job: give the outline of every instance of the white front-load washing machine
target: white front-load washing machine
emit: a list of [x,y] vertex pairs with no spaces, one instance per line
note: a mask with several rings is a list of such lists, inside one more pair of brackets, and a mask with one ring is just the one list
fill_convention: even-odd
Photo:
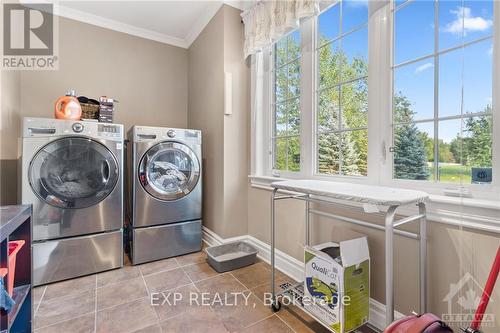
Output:
[[139,126],[135,126],[128,132],[129,182],[130,199],[128,212],[131,223],[131,260],[133,264],[137,264],[180,255],[201,250],[202,200],[202,141],[201,132],[197,130]]
[[123,125],[92,122],[61,120],[41,118],[23,118],[22,177],[22,204],[33,204],[33,276],[34,286],[121,267],[123,260],[123,180],[122,172],[124,145]]

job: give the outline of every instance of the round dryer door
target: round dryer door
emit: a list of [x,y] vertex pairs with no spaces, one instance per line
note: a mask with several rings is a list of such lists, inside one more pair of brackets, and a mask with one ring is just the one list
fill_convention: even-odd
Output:
[[198,182],[200,175],[200,164],[196,155],[189,147],[184,144],[176,142],[162,142],[150,148],[143,156],[139,165],[139,180],[145,190],[152,196],[160,200],[169,201],[180,199],[189,194],[195,187]]
[[30,185],[35,193],[48,204],[61,208],[84,208],[92,206],[104,200],[113,190],[119,179],[119,169],[118,164],[114,156],[105,146],[98,142],[87,138],[77,137],[68,137],[53,141],[40,149],[30,163],[29,174]]

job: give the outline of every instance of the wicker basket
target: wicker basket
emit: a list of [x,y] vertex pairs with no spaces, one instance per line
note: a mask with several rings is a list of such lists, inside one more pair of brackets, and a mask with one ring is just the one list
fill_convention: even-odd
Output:
[[82,119],[99,119],[99,105],[84,103],[80,103],[82,110]]

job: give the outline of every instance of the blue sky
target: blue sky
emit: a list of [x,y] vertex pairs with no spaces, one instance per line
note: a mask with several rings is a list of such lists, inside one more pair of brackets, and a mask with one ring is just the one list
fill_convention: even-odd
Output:
[[[491,104],[492,88],[492,40],[488,40],[444,54],[439,57],[439,110],[440,116],[460,115],[461,111],[461,92],[463,84],[464,97],[463,112],[475,112],[484,110],[487,104]],[[439,51],[460,45],[464,42],[475,40],[492,34],[493,22],[493,0],[460,1],[442,0],[439,4]],[[397,64],[432,54],[434,50],[435,16],[434,1],[426,0],[417,0],[396,11],[395,24],[395,60]],[[395,90],[400,91],[410,99],[416,112],[416,119],[432,118],[434,113],[434,58],[430,57],[421,61],[398,68],[395,72]],[[345,32],[367,21],[367,2],[359,0],[345,1],[343,9],[343,27],[339,26],[340,5],[336,5],[321,15],[319,21],[320,34],[330,39],[338,35],[340,30]],[[362,55],[367,58],[367,31],[364,29],[343,40],[343,49],[350,57]],[[449,143],[460,131],[460,120],[443,122],[439,127],[440,138]],[[427,130],[432,137],[433,123],[418,125],[423,130]]]
[[[491,102],[492,90],[492,40],[488,40],[444,54],[439,57],[439,116],[459,115],[461,111],[461,96],[462,84],[464,93],[463,112],[480,112]],[[490,35],[493,27],[493,1],[439,1],[439,51],[443,50]],[[434,1],[417,1],[397,11],[395,23],[395,62],[400,63],[428,55],[434,51]],[[412,101],[417,119],[431,118],[434,111],[434,58],[430,58],[398,68],[395,72],[395,90],[400,91]],[[460,121],[446,121],[439,125],[440,138],[449,143],[460,130]],[[432,124],[421,124],[421,129],[432,128]]]

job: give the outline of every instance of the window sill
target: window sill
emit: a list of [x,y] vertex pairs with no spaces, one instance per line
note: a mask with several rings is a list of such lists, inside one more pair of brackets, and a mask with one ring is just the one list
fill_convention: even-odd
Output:
[[[430,195],[430,199],[427,208],[429,220],[435,222],[488,232],[496,233],[500,233],[500,201],[471,198],[450,197],[442,195]],[[268,176],[263,176],[249,175],[251,187],[264,190],[271,191],[270,183],[277,181],[287,180],[287,178]],[[413,214],[414,207],[402,207],[397,211],[402,214]]]

